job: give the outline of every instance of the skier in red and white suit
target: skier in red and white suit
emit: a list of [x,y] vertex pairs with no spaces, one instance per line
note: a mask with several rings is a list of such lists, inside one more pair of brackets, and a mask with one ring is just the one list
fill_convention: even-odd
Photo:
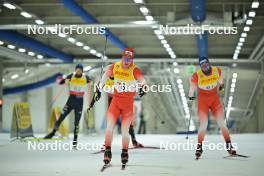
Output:
[[229,154],[234,155],[237,153],[232,146],[231,143],[230,135],[225,123],[223,107],[221,103],[220,98],[217,91],[223,91],[224,87],[221,68],[219,67],[211,66],[207,58],[199,58],[200,69],[193,74],[191,78],[190,84],[189,97],[189,106],[191,106],[194,99],[195,99],[194,95],[194,91],[198,88],[198,114],[200,122],[200,127],[198,133],[198,143],[196,153],[196,157],[199,158],[202,153],[202,145],[207,127],[208,123],[208,114],[210,109],[213,116],[216,120],[221,130],[227,146],[227,150]]
[[111,152],[111,147],[113,132],[117,119],[121,114],[122,119],[122,123],[121,127],[122,131],[122,145],[123,147],[121,157],[122,164],[126,164],[128,161],[129,132],[129,128],[133,120],[134,98],[136,94],[136,84],[139,83],[143,86],[139,89],[139,97],[144,96],[145,92],[142,87],[147,83],[146,82],[142,74],[140,69],[135,65],[133,61],[134,55],[134,50],[131,48],[126,48],[123,52],[121,61],[116,62],[110,66],[104,75],[101,82],[104,85],[106,81],[110,76],[114,77],[114,92],[112,100],[107,113],[107,127],[105,137],[105,146],[106,148],[104,156],[104,160],[105,164],[110,163],[112,155]]

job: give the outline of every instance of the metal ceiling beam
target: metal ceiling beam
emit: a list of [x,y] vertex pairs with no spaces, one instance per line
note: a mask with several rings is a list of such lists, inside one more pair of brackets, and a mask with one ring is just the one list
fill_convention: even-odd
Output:
[[11,49],[5,48],[7,47],[0,46],[0,56],[3,57],[13,59],[19,62],[31,62],[35,59],[34,58],[25,54],[17,52],[17,51]]
[[[214,64],[220,64],[220,65],[237,63],[238,67],[243,65],[247,65],[250,64],[250,66],[259,66],[260,69],[260,61],[244,59],[234,60],[230,59],[218,58],[216,59],[211,59],[210,62]],[[73,63],[93,64],[98,64],[103,62],[107,63],[111,63],[121,60],[119,59],[108,59],[104,61],[100,59],[96,58],[81,58],[83,59],[78,58],[80,59],[75,59]],[[150,58],[137,58],[139,59],[134,59],[134,62],[137,63],[173,63],[173,60],[169,58],[154,58],[156,59]],[[55,60],[51,58],[52,59],[39,60],[35,60],[35,63],[32,65],[44,64],[48,62],[52,64],[53,65],[64,65],[66,64],[58,60]],[[175,60],[180,64],[192,64],[196,65],[197,63],[197,58],[179,58]],[[14,61],[10,60],[11,61],[6,61],[2,64],[9,66],[7,65],[12,65],[16,66],[18,64]],[[17,59],[19,59],[19,55],[18,54]],[[31,64],[33,63],[28,63]]]
[[6,30],[0,30],[0,38],[4,40],[8,41],[15,44],[16,45],[20,45],[24,47],[29,48],[35,51],[49,55],[49,56],[57,58],[62,60],[67,63],[72,63],[72,62],[74,58],[73,56],[62,52],[45,44],[34,39],[19,33],[14,31]]
[[262,48],[259,52],[255,58],[257,61],[262,60],[264,58],[261,59],[261,58],[263,55],[264,51],[264,47],[262,47]]
[[[73,0],[61,0],[63,3],[65,7],[66,7],[74,13],[82,18],[85,22],[90,23],[98,23],[97,19],[94,17],[86,10],[80,6]],[[106,34],[111,42],[117,46],[119,48],[123,50],[123,49],[129,47],[116,36],[107,29],[106,30]]]
[[[136,4],[132,2],[85,2],[85,1],[81,4],[84,6],[132,6]],[[39,8],[40,6],[44,7],[48,7],[53,6],[51,7],[61,6],[64,4],[57,2],[52,3],[48,2],[47,3],[43,2],[33,2],[35,3],[27,2],[22,2],[20,5],[24,7],[37,7]],[[165,2],[159,1],[161,2],[149,2],[148,5],[153,6],[182,6],[184,5],[189,6],[189,2],[188,1],[184,2]],[[209,1],[208,0],[207,5],[221,5],[219,6],[228,5],[249,5],[251,4],[250,0],[249,2],[230,1],[226,2],[214,1]]]
[[263,45],[264,41],[264,34],[262,37],[255,48],[250,55],[249,60],[253,60],[255,55],[256,55],[262,45]]

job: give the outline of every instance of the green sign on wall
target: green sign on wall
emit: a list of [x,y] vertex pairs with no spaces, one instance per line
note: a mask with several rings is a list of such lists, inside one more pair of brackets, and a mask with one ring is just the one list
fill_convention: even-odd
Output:
[[191,75],[196,71],[196,67],[193,65],[188,66],[186,67],[186,71],[187,75]]

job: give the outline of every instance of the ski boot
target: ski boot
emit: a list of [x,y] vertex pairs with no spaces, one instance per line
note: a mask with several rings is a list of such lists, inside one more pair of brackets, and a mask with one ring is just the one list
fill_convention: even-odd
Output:
[[197,161],[201,156],[203,151],[202,148],[202,144],[199,144],[198,142],[195,154],[196,158]]
[[77,144],[78,144],[77,140],[73,140],[72,143],[72,145],[73,149],[77,150]]
[[233,147],[231,143],[231,141],[227,141],[226,144],[226,148],[227,152],[231,155],[236,155],[236,151]]
[[78,136],[76,135],[75,134],[72,142],[73,149],[77,150],[77,144],[78,144],[77,140]]
[[126,149],[122,149],[121,158],[122,165],[121,169],[124,170],[125,170],[127,162],[128,162],[128,150]]
[[45,136],[44,139],[49,139],[53,138],[56,132],[56,130],[54,128],[50,133]]
[[121,157],[121,161],[124,166],[128,161],[128,150],[126,149],[122,149]]
[[104,154],[104,160],[103,160],[106,165],[108,165],[110,162],[112,157],[111,148],[112,147],[106,147]]
[[136,148],[143,148],[144,146],[140,143],[135,140],[132,140],[133,146]]

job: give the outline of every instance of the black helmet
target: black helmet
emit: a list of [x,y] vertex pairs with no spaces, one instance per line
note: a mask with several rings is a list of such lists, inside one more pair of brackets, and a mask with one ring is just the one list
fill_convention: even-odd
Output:
[[75,66],[75,70],[78,68],[82,70],[83,72],[83,65],[82,64],[78,64]]
[[208,64],[209,62],[209,61],[207,57],[201,56],[203,57],[199,57],[199,63],[200,67],[202,64],[207,62]]

